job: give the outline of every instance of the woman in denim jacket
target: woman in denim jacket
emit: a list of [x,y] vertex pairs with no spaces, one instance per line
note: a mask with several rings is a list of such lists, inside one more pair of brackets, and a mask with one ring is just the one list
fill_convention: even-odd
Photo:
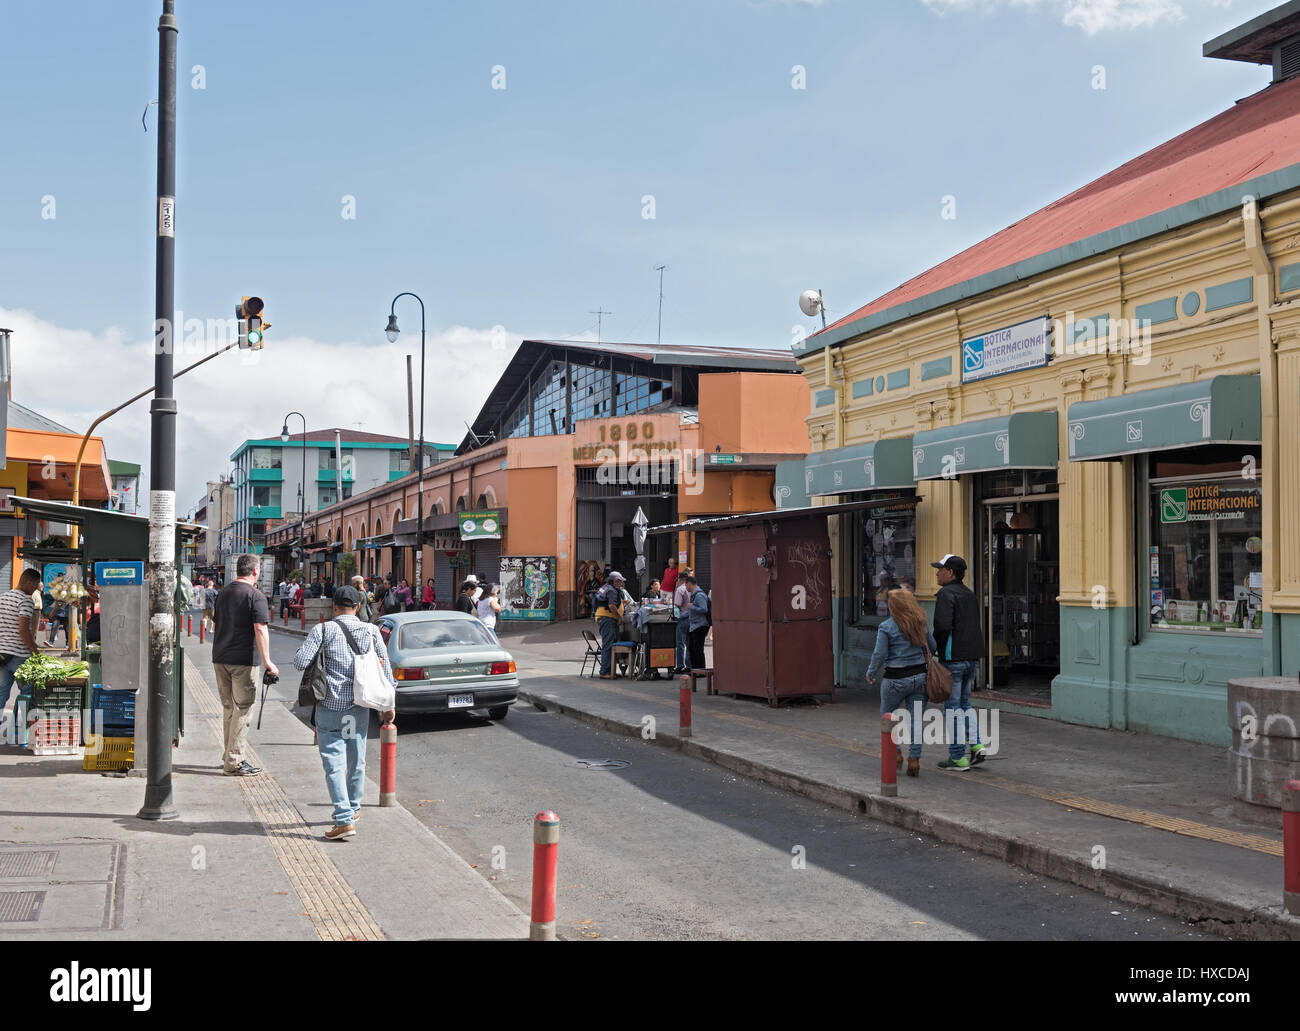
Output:
[[[919,761],[922,750],[922,717],[927,700],[925,650],[935,653],[936,643],[922,611],[911,592],[903,588],[889,591],[887,598],[890,617],[880,624],[866,679],[869,684],[880,683],[880,711],[882,715],[904,707],[910,720],[907,776],[919,777]],[[903,757],[900,750],[897,763],[901,769]]]

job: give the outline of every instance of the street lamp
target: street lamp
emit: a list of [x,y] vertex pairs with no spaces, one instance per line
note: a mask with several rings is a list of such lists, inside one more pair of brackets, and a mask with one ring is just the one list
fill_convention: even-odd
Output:
[[297,415],[302,422],[302,471],[298,494],[300,519],[299,526],[300,555],[303,597],[304,605],[307,595],[307,570],[305,526],[306,466],[307,434],[305,416],[296,411],[292,411],[285,416],[280,437],[283,443],[289,443],[290,437],[287,421],[290,416]]
[[395,296],[391,305],[385,334],[389,342],[396,342],[400,332],[395,315],[395,301],[404,296],[411,296],[421,305],[421,337],[419,442],[416,456],[417,496],[417,537],[415,555],[415,585],[416,597],[422,598],[424,585],[422,557],[424,544],[423,537],[423,499],[422,490],[423,482],[425,357],[425,309],[422,299],[413,293],[405,292]]

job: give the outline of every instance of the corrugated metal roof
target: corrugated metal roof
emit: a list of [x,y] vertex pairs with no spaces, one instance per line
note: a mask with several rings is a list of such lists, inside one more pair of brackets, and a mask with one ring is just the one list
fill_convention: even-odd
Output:
[[79,432],[44,416],[15,401],[10,401],[8,405],[8,425],[15,428],[51,432],[55,432],[71,434],[76,433],[80,436]]
[[[817,349],[819,337],[864,319],[899,307],[898,320],[926,310],[925,299],[982,276],[1094,237],[1272,173],[1300,164],[1300,78],[1269,86],[1205,122],[1138,157],[908,281],[808,338],[808,351]],[[863,327],[863,332],[894,321],[886,315]],[[952,302],[946,297],[935,297],[935,309]],[[1061,265],[1084,256],[1062,255]],[[1153,223],[1152,232],[1164,231],[1159,223]]]

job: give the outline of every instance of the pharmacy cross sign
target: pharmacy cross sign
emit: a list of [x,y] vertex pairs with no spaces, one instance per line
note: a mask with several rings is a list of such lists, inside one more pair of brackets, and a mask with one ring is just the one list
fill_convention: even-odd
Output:
[[1160,510],[1162,523],[1178,523],[1187,521],[1188,506],[1187,501],[1187,488],[1165,488],[1160,490]]

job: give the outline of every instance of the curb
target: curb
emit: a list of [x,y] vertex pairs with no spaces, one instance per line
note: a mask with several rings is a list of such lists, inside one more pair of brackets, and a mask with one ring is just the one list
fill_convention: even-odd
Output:
[[[660,733],[650,741],[747,777],[805,797],[987,855],[1037,874],[1070,883],[1127,904],[1140,906],[1234,939],[1271,941],[1300,940],[1300,919],[1287,915],[1282,908],[1279,877],[1279,903],[1275,907],[1251,908],[1223,898],[1183,891],[1145,875],[1094,870],[1089,862],[1053,847],[986,830],[978,824],[935,815],[901,799],[869,794],[795,774],[724,749],[711,747],[695,739]],[[620,735],[641,738],[641,725],[612,718],[521,686],[517,697],[543,711],[553,711]]]

